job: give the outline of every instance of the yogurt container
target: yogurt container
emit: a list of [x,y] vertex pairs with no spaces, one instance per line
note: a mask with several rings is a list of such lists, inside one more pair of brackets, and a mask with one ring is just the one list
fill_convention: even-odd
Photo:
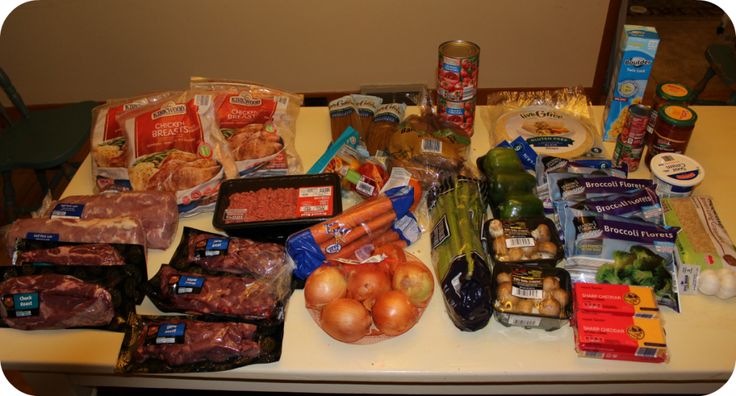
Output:
[[652,158],[650,166],[653,179],[656,184],[656,192],[661,197],[685,197],[690,196],[694,188],[702,182],[705,176],[704,170],[700,164],[691,158],[681,154],[675,153],[660,153]]

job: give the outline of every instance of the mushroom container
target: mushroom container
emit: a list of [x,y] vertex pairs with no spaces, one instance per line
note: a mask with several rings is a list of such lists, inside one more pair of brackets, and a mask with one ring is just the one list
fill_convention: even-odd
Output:
[[514,220],[502,220],[494,219],[486,221],[483,228],[483,235],[488,253],[494,263],[533,263],[555,267],[564,256],[564,249],[553,221],[545,217]]
[[528,329],[537,328],[549,331],[558,329],[569,322],[572,312],[572,296],[570,276],[565,269],[536,264],[512,264],[498,263],[494,266],[492,287],[494,316],[498,322],[506,326],[520,326]]

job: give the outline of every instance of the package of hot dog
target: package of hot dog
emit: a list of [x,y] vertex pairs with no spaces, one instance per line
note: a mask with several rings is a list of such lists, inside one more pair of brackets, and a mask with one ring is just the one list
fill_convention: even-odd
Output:
[[418,240],[421,232],[419,225],[410,211],[415,201],[414,187],[404,186],[388,190],[371,199],[361,202],[337,216],[291,235],[286,242],[287,252],[295,265],[294,275],[301,279],[305,279],[327,259],[338,259],[361,260],[371,256],[374,249],[382,245],[400,240],[409,245]]
[[16,220],[10,227],[6,235],[6,247],[8,255],[12,257],[18,239],[23,238],[31,240],[88,243],[103,243],[126,244],[147,246],[144,230],[138,218],[126,216],[88,219],[40,218],[25,218]]
[[179,215],[175,195],[169,192],[149,191],[110,193],[96,195],[74,196],[65,197],[51,204],[46,213],[48,218],[90,219],[126,216],[137,218],[143,227],[148,247],[158,249],[167,249],[172,241],[177,229]]

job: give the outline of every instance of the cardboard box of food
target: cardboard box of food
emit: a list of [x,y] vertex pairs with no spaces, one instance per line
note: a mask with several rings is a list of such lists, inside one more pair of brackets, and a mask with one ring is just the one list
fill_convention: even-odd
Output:
[[652,287],[625,285],[583,283],[579,282],[574,285],[573,291],[574,299],[574,312],[581,312],[600,313],[649,318],[658,317],[659,310]]
[[576,350],[581,357],[591,357],[607,359],[640,361],[649,362],[665,362],[668,356],[665,335],[661,322],[658,318],[642,318],[580,311],[575,313],[575,338]]
[[605,141],[615,141],[623,126],[627,113],[628,107],[633,104],[641,103],[654,60],[659,41],[658,33],[654,27],[631,25],[624,25],[622,36],[619,44],[617,61],[612,77],[603,117],[603,137]]

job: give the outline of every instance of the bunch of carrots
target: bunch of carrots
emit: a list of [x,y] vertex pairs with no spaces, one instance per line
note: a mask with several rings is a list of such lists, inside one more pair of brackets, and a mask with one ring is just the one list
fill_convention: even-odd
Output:
[[[376,249],[387,244],[400,245],[406,248],[406,243],[392,226],[397,219],[397,215],[394,210],[391,199],[385,195],[381,195],[358,204],[329,220],[310,227],[311,234],[325,256],[328,260],[341,259],[359,260],[374,254]],[[420,194],[418,183],[414,186],[415,190],[415,204]]]

